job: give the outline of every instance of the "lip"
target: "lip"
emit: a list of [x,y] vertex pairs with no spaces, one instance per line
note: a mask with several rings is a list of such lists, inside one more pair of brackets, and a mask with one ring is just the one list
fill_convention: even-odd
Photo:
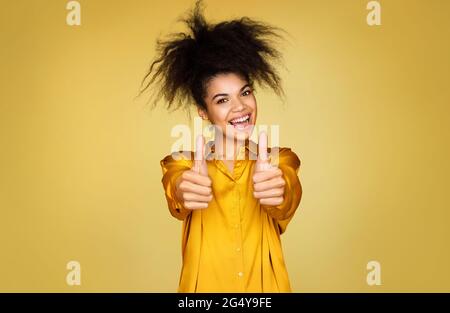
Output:
[[[228,123],[233,129],[234,131],[241,132],[248,132],[254,126],[252,123],[252,113],[247,113],[237,117],[236,117],[230,120]],[[234,124],[231,123],[232,120],[234,120],[248,116],[248,120],[247,118],[244,122],[238,122]]]
[[248,123],[250,123],[252,115],[253,114],[249,112],[244,114],[243,114],[237,117],[235,117],[229,120],[228,123],[228,124],[233,125],[231,122],[231,121],[244,117],[248,115],[249,116],[248,121]]

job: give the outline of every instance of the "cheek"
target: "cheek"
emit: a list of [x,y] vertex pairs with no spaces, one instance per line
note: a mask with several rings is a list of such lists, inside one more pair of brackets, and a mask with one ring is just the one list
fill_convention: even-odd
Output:
[[257,104],[255,96],[252,96],[252,97],[248,103],[247,104],[248,106],[254,110],[256,110]]
[[253,98],[253,99],[249,104],[249,106],[254,112],[256,115],[257,109],[257,103],[255,98]]
[[215,110],[211,110],[210,115],[211,118],[213,123],[216,124],[226,124],[227,122],[228,110],[224,108],[218,107],[217,107],[213,109]]

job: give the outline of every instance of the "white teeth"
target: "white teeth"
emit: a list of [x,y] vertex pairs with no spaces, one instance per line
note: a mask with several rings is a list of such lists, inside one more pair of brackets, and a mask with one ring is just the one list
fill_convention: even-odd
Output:
[[238,123],[243,122],[249,119],[249,115],[245,115],[245,116],[229,121],[232,123]]

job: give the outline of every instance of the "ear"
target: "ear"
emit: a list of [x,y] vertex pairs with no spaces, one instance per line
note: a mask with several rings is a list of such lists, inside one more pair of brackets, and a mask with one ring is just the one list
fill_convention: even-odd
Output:
[[205,110],[201,108],[198,108],[198,113],[200,117],[204,120],[208,120],[208,116]]

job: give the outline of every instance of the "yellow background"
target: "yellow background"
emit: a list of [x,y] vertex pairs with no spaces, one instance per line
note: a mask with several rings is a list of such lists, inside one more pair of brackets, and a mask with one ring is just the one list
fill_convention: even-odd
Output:
[[[207,0],[205,14],[213,22],[245,15],[282,27],[292,35],[284,48],[286,70],[280,69],[288,99],[285,105],[268,90],[257,90],[260,124],[280,124],[281,145],[291,147],[302,159],[301,176],[304,192],[300,207],[282,239],[293,291],[345,292],[450,291],[449,211],[450,49],[450,0],[423,1],[401,0],[382,1],[382,26],[368,27],[366,0],[219,1]],[[16,1],[1,1],[0,20],[0,123],[0,291],[131,291],[172,292],[177,288],[181,262],[181,223],[169,215],[162,189],[159,160],[169,153],[175,138],[170,137],[170,128],[179,123],[191,123],[182,113],[168,114],[163,108],[151,112],[146,103],[148,95],[135,99],[140,83],[154,54],[155,40],[160,35],[185,29],[175,20],[193,6],[194,0],[137,0],[131,1],[81,0],[81,26],[66,26],[66,0]],[[382,286],[368,286],[366,282],[366,263],[372,260],[380,261]],[[71,259],[81,262],[81,286],[67,286],[66,265]]]

